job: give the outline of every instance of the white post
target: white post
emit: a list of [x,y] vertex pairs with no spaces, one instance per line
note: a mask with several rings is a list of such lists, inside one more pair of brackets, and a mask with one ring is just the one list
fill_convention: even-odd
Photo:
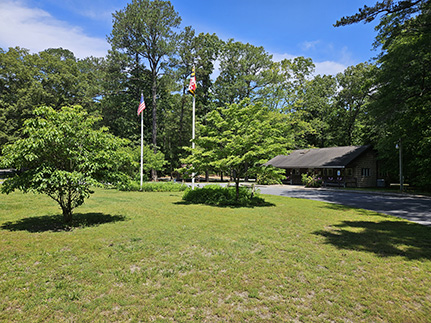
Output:
[[140,188],[142,192],[143,182],[143,112],[141,112],[141,152],[140,169]]
[[[192,149],[196,148],[195,147],[195,141],[194,143],[195,135],[195,97],[193,94],[193,99],[192,116]],[[194,191],[195,185],[195,174],[193,171],[192,176],[192,188]]]

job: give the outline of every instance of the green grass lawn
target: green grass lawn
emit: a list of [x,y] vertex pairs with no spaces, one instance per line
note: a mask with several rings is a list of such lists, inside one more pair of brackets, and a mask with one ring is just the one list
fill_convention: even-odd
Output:
[[60,225],[61,213],[54,202],[45,196],[17,193],[0,196],[0,322],[86,322],[119,321],[238,322],[242,321],[347,322],[430,322],[431,315],[431,228],[372,212],[318,202],[271,196],[264,196],[273,206],[249,208],[224,208],[181,203],[182,193],[144,193],[97,189],[95,194],[81,207],[76,210],[76,220],[71,230]]

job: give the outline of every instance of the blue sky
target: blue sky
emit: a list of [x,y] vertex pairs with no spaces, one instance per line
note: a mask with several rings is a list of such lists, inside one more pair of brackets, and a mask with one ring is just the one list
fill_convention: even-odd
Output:
[[[171,2],[182,19],[182,27],[191,25],[197,32],[215,33],[224,40],[232,38],[238,41],[264,47],[277,60],[299,56],[311,57],[316,65],[316,72],[324,74],[334,74],[349,66],[372,59],[378,53],[371,48],[375,35],[374,27],[377,23],[369,24],[360,24],[336,28],[332,26],[338,18],[355,13],[365,5],[373,5],[377,0],[229,0],[172,0]],[[89,56],[104,56],[109,48],[106,37],[112,30],[112,13],[125,7],[129,1],[125,0],[0,0],[0,47],[4,49],[19,46],[37,52],[52,47],[68,48],[81,58]]]

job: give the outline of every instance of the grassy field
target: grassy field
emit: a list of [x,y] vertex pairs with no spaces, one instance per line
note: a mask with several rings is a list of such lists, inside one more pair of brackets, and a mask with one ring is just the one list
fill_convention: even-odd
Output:
[[247,208],[223,208],[200,205],[188,205],[181,202],[182,193],[141,193],[99,189],[84,205],[76,210],[76,220],[72,228],[65,228],[59,223],[61,216],[56,204],[44,196],[17,193],[0,196],[0,322],[119,322],[123,321],[232,322],[284,322],[431,322],[431,228],[371,212],[318,202],[271,196],[264,197],[274,206]]

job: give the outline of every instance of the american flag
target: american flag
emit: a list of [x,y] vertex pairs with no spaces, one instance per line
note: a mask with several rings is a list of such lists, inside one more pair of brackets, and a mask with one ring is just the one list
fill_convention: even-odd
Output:
[[137,114],[139,115],[146,107],[144,100],[143,94],[141,94],[141,98],[140,103],[138,107]]

